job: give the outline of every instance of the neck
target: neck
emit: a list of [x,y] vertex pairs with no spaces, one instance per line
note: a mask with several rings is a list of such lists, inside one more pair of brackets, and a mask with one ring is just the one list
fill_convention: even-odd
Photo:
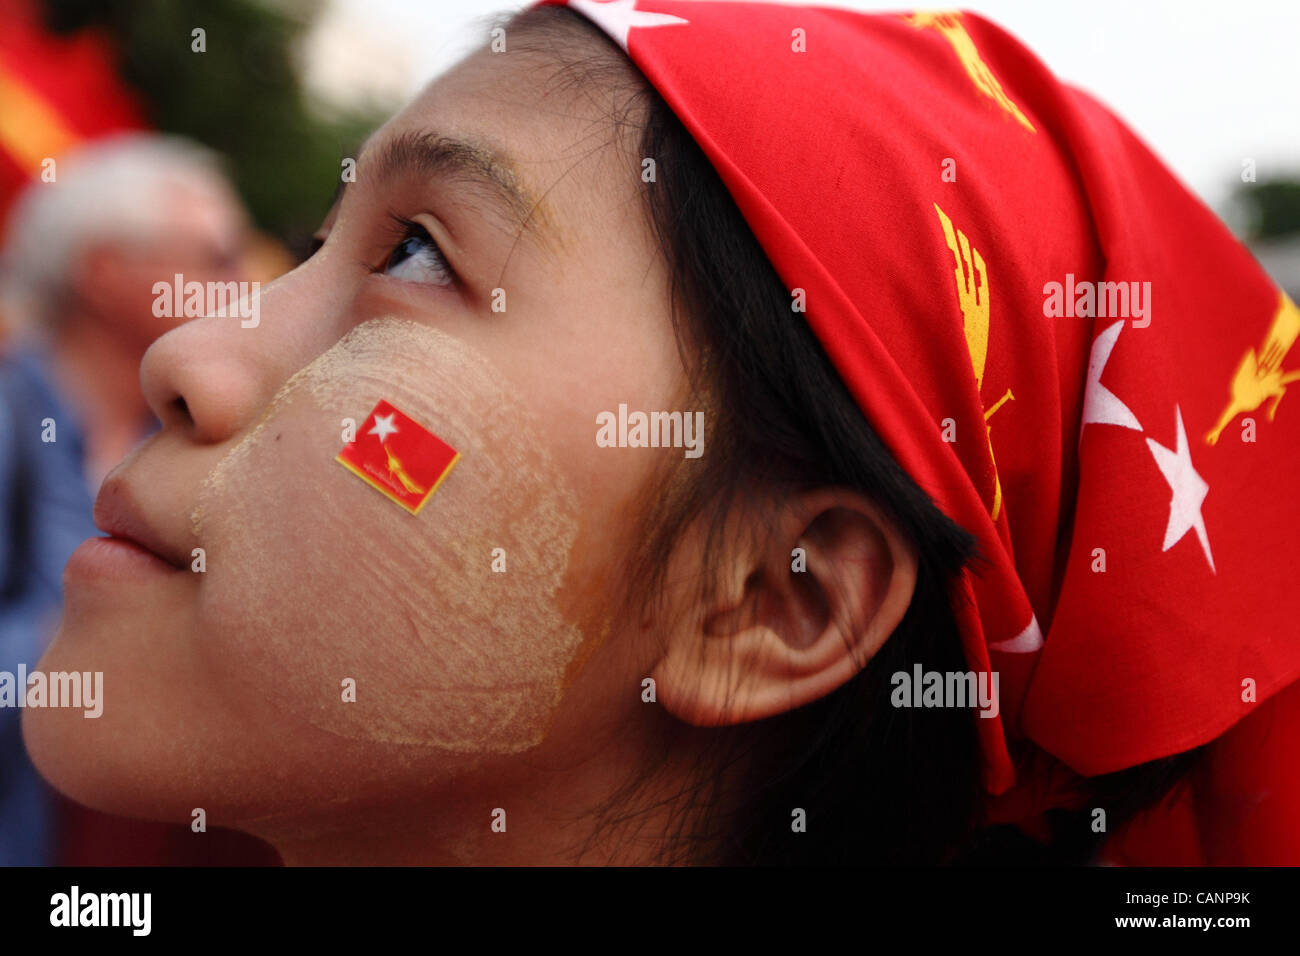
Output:
[[[286,866],[381,865],[650,865],[681,860],[664,859],[665,836],[680,831],[686,810],[682,794],[700,770],[702,752],[690,744],[674,759],[623,742],[593,777],[590,773],[550,771],[508,780],[490,772],[469,775],[405,805],[355,806],[313,820],[259,821],[260,826],[242,826],[274,845]],[[646,787],[626,788],[630,780],[641,780],[653,761],[654,770]],[[494,777],[489,784],[474,776]]]

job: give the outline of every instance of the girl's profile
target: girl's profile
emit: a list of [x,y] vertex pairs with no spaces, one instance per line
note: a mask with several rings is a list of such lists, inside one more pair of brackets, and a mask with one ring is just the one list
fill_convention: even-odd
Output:
[[[144,354],[140,382],[162,429],[112,470],[94,506],[100,531],[67,563],[64,617],[40,671],[103,673],[102,716],[53,707],[24,712],[23,740],[42,776],[72,800],[111,814],[236,828],[270,842],[286,864],[613,864],[1294,863],[1298,694],[1295,459],[1300,409],[1283,399],[1299,365],[1300,312],[1229,231],[1103,103],[1064,83],[1012,35],[975,13],[868,14],[813,6],[674,0],[548,0],[524,10],[368,136],[302,264],[260,290],[256,325],[210,314],[166,333]],[[1191,821],[1195,841],[1169,839],[1170,820]]]

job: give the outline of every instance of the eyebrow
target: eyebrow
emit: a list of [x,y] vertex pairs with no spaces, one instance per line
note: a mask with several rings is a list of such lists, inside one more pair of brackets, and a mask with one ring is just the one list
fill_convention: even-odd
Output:
[[[485,144],[457,138],[434,131],[406,131],[387,140],[368,164],[374,166],[370,175],[381,181],[393,180],[404,175],[415,174],[461,179],[486,190],[487,194],[522,231],[527,231],[544,246],[550,237],[550,210],[523,185],[508,154]],[[363,145],[358,157],[370,158],[368,146]],[[339,199],[348,184],[344,183],[338,194]]]

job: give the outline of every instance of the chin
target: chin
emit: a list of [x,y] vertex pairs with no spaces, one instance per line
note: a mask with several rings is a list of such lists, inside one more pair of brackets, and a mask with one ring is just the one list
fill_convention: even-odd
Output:
[[21,725],[24,746],[33,764],[48,784],[70,799],[93,808],[112,812],[99,797],[104,790],[94,782],[103,772],[104,754],[99,754],[99,761],[92,761],[86,733],[76,724],[84,722],[79,714],[48,708],[28,708],[23,711]]
[[196,776],[184,768],[195,759],[182,757],[189,737],[183,715],[167,712],[168,700],[178,696],[162,674],[153,675],[138,662],[144,650],[125,651],[106,635],[77,633],[75,629],[63,628],[33,670],[47,675],[70,672],[102,674],[98,717],[88,716],[85,706],[25,707],[21,715],[22,736],[27,752],[40,775],[54,788],[73,801],[103,812],[156,820],[187,820],[191,808],[197,805],[194,794],[181,788]]

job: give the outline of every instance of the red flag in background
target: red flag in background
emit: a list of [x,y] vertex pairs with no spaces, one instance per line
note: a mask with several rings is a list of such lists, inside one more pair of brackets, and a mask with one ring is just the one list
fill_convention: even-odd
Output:
[[109,36],[90,28],[62,37],[43,26],[41,4],[32,0],[0,0],[0,231],[14,198],[31,179],[39,178],[45,158],[56,158],[80,143],[112,133],[146,127],[142,105],[120,77]]

